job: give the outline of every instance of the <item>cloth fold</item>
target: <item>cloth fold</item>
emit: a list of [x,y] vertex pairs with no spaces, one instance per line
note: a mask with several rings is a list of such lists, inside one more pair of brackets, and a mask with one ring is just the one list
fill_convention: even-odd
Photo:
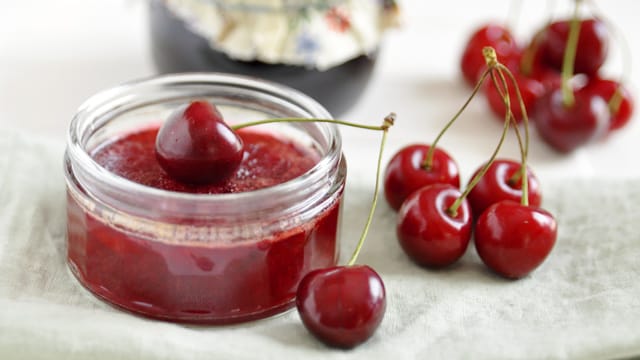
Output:
[[[328,349],[306,332],[295,311],[264,320],[232,326],[190,326],[146,319],[118,310],[95,298],[78,283],[67,268],[65,256],[65,200],[62,167],[63,144],[18,132],[4,131],[0,133],[0,296],[0,359],[205,359],[228,358],[246,359],[437,358],[515,359],[562,358],[619,358],[640,354],[640,222],[640,180],[592,180],[566,179],[543,183],[544,207],[555,215],[559,224],[559,235],[555,248],[544,264],[528,277],[517,281],[508,281],[494,275],[481,263],[472,244],[460,262],[446,269],[435,271],[415,266],[403,253],[395,239],[395,213],[381,202],[359,261],[370,265],[379,272],[386,284],[388,307],[382,325],[368,342],[351,351]],[[353,251],[370,203],[372,189],[354,182],[348,184],[343,214],[341,243],[343,260]]]

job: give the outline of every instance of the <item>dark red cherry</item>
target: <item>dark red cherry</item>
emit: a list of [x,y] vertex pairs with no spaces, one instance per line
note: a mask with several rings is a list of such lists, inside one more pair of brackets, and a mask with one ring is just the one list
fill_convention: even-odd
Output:
[[296,305],[303,323],[308,330],[320,340],[331,346],[342,348],[351,348],[365,341],[371,337],[383,319],[386,307],[386,297],[384,284],[379,275],[369,266],[361,265],[339,266],[312,271],[302,279],[297,290]]
[[494,24],[488,24],[475,31],[467,42],[463,52],[460,65],[464,78],[469,85],[475,86],[482,72],[486,67],[486,63],[481,50],[486,46],[490,46],[494,48],[496,52],[498,60],[509,67],[511,64],[519,62],[520,50],[513,36],[509,30],[503,26]]
[[[574,65],[574,73],[584,73],[589,75],[596,74],[604,62],[607,56],[609,40],[609,34],[605,25],[602,21],[595,19],[587,19],[580,22],[580,30]],[[546,62],[557,70],[561,71],[570,27],[571,20],[564,20],[555,22],[549,25],[544,35],[543,43]]]
[[435,149],[432,163],[430,168],[425,169],[423,165],[430,146],[418,144],[414,144],[405,147],[398,151],[390,161],[386,169],[384,177],[384,183],[385,197],[390,206],[395,210],[399,209],[405,199],[413,192],[424,186],[439,183],[449,184],[455,187],[459,187],[460,183],[458,166],[447,153],[438,148]]
[[397,215],[397,225],[396,230],[399,243],[406,254],[418,264],[430,267],[441,267],[449,265],[458,260],[465,252],[471,236],[472,228],[472,220],[471,211],[466,199],[462,203],[456,214],[451,214],[447,211],[461,194],[458,189],[446,184],[436,184],[421,188],[406,199]]
[[224,122],[221,115],[215,106],[205,101],[194,101],[175,110],[160,128],[155,142],[156,157],[162,168],[173,178],[182,182],[194,184],[212,183],[225,180],[233,174],[240,164],[243,156],[243,143],[236,133]]
[[610,108],[611,120],[609,130],[616,130],[625,126],[629,121],[633,112],[634,102],[631,94],[628,89],[616,81],[605,79],[598,77],[591,77],[580,91],[589,93],[603,98],[605,102],[609,103],[616,91],[619,91],[622,97],[619,105],[617,109]]
[[566,153],[590,142],[604,137],[609,127],[610,116],[607,104],[602,98],[585,92],[578,91],[574,92],[575,101],[573,105],[568,107],[563,104],[562,94],[560,88],[549,92],[539,99],[535,106],[534,113],[534,123],[540,136],[557,151]]
[[[475,218],[479,217],[485,209],[493,204],[503,200],[511,200],[515,202],[520,202],[522,195],[522,178],[516,175],[520,173],[522,163],[507,159],[496,159],[489,167],[486,172],[469,194],[467,198],[472,209]],[[530,168],[527,168],[528,200],[530,206],[540,206],[542,200],[542,196],[539,181]],[[479,167],[470,179],[472,179],[479,173],[482,167]]]
[[[545,90],[544,86],[538,81],[532,78],[526,77],[517,73],[513,73],[520,91],[525,108],[529,111],[532,109],[536,101],[544,94]],[[504,121],[506,108],[503,100],[493,82],[489,80],[485,84],[483,88],[487,101],[492,111],[500,121]],[[510,108],[517,122],[521,121],[523,117],[520,104],[518,100],[516,89],[507,77],[507,84],[509,88],[510,102]]]
[[477,221],[475,229],[475,247],[482,261],[492,270],[503,277],[514,279],[525,276],[538,267],[547,257],[555,244],[557,233],[557,224],[553,216],[548,212],[535,206],[525,206],[513,201],[505,200],[494,204],[485,210]]

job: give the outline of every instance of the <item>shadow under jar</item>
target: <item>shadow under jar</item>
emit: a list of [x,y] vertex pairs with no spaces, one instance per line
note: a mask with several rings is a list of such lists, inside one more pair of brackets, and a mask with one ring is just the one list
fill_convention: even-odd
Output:
[[248,0],[211,1],[207,0],[151,0],[150,5],[150,22],[152,53],[157,69],[162,73],[201,71],[210,71],[248,75],[282,83],[297,89],[311,96],[336,115],[344,114],[362,95],[372,75],[384,30],[396,24],[397,8],[395,1],[361,0],[284,0],[280,1]]
[[[323,123],[282,123],[256,126],[256,130],[293,142],[317,154],[317,161],[311,169],[292,179],[269,187],[238,193],[204,194],[170,191],[144,185],[117,175],[98,163],[93,156],[97,150],[142,129],[157,128],[176,107],[195,99],[205,99],[216,105],[229,124],[276,117],[329,117],[327,111],[310,98],[292,89],[258,80],[231,75],[194,73],[159,77],[130,83],[95,95],[80,107],[70,126],[64,165],[67,187],[67,231],[69,267],[82,285],[99,297],[119,307],[149,317],[180,322],[219,324],[241,322],[270,316],[292,307],[298,282],[308,271],[336,264],[338,253],[337,236],[346,169],[341,150],[341,138],[335,125]],[[135,158],[138,148],[133,148],[122,156]]]

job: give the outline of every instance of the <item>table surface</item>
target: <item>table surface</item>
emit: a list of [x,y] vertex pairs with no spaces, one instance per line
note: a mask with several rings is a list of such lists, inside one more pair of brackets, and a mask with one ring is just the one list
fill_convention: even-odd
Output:
[[[0,13],[0,129],[13,129],[32,137],[62,143],[65,139],[67,127],[77,107],[92,94],[128,80],[153,75],[155,71],[151,60],[148,36],[146,2],[141,0],[75,0],[41,1],[33,0],[13,1],[3,0]],[[404,14],[402,27],[389,33],[372,81],[359,102],[342,119],[377,124],[391,111],[398,113],[398,121],[390,134],[385,160],[401,147],[412,142],[431,142],[439,130],[461,106],[470,92],[459,74],[459,58],[466,39],[476,27],[490,20],[501,21],[509,16],[517,34],[523,40],[548,19],[551,10],[545,4],[554,2],[520,1],[519,17],[510,16],[509,4],[519,3],[500,0],[470,1],[437,1],[405,0],[402,4]],[[534,132],[531,145],[530,164],[542,182],[581,179],[640,179],[640,166],[635,166],[640,147],[640,120],[637,111],[630,124],[624,129],[602,141],[582,148],[569,155],[559,155],[544,144]],[[502,125],[494,119],[483,98],[479,97],[470,106],[460,120],[442,140],[441,146],[448,150],[459,163],[464,180],[488,157],[498,138]],[[628,43],[632,57],[629,61],[633,71],[627,75],[630,89],[637,95],[640,83],[640,34],[637,22],[640,2],[632,0],[597,1],[601,12],[614,22]],[[378,134],[344,128],[344,151],[349,160],[351,181],[360,184],[373,184]],[[620,41],[614,41],[610,58],[602,71],[610,76],[619,77],[624,67]],[[557,1],[552,13],[558,16],[570,13],[570,1]],[[504,148],[505,156],[518,157],[516,140],[510,137]]]

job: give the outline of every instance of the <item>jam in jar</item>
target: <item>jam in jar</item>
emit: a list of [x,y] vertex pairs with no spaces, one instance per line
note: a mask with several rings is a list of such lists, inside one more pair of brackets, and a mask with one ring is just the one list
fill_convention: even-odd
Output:
[[166,76],[129,83],[94,96],[82,105],[71,124],[65,158],[65,173],[67,184],[67,218],[68,260],[71,271],[86,288],[109,303],[138,314],[171,321],[214,324],[234,323],[270,316],[292,307],[299,280],[310,270],[335,265],[338,255],[337,237],[346,170],[341,150],[341,139],[336,126],[324,123],[280,123],[246,128],[237,132],[246,146],[243,163],[234,176],[221,185],[183,185],[164,174],[154,158],[155,136],[163,120],[179,105],[195,99],[205,99],[215,104],[230,124],[274,117],[329,117],[327,111],[310,98],[290,88],[239,76],[195,73]]

